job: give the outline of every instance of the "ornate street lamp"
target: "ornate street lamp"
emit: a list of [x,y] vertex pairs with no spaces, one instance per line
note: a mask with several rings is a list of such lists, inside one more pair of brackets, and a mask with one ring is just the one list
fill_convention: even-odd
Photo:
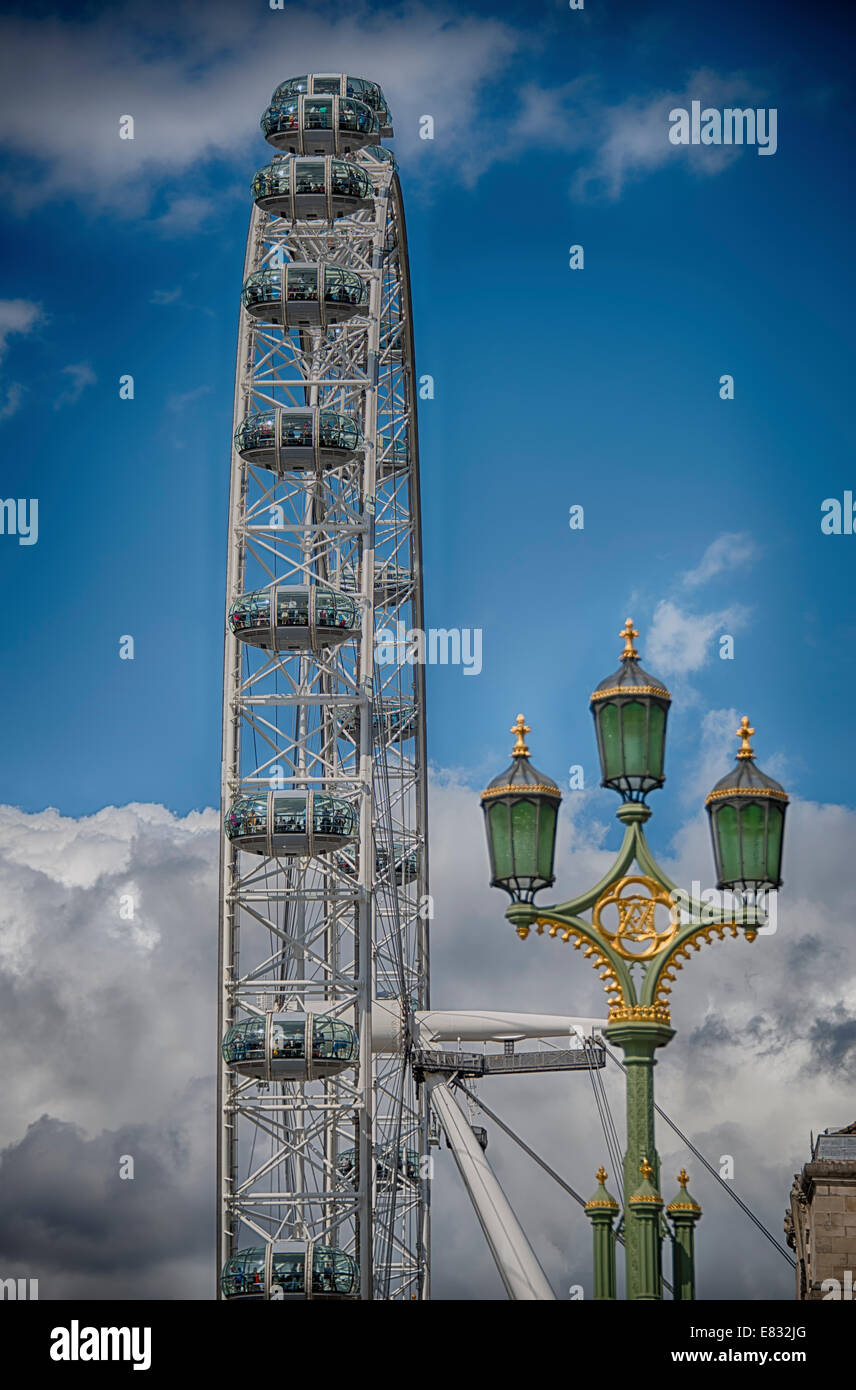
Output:
[[640,666],[633,639],[639,635],[629,617],[620,635],[625,641],[619,670],[601,682],[591,696],[591,707],[596,729],[603,785],[619,792],[625,802],[643,802],[648,792],[663,785],[666,722],[671,696],[663,684]]
[[742,742],[736,756],[736,767],[717,783],[706,799],[717,874],[717,888],[757,894],[780,887],[785,813],[789,799],[781,785],[766,775],[756,766],[750,740],[755,731],[745,715],[736,734]]
[[528,730],[521,714],[513,730],[518,736],[511,767],[493,781],[483,795],[493,885],[503,888],[513,899],[505,915],[524,941],[532,931],[575,945],[599,972],[608,1000],[607,1040],[622,1048],[626,1081],[627,1145],[623,1162],[624,1203],[616,1229],[617,1205],[598,1174],[599,1188],[585,1208],[593,1224],[596,1299],[615,1299],[614,1244],[620,1231],[626,1248],[626,1298],[645,1300],[662,1299],[662,1242],[665,1231],[672,1235],[674,1298],[694,1298],[694,1227],[702,1211],[686,1190],[686,1175],[682,1170],[679,1193],[665,1208],[660,1190],[660,1161],[655,1147],[653,1070],[656,1050],[671,1041],[670,994],[678,972],[699,948],[727,935],[753,943],[763,920],[756,894],[779,886],[787,793],[754,765],[748,718],[742,721],[736,767],[707,797],[719,888],[738,889],[743,898],[736,908],[717,909],[677,887],[660,868],[646,842],[643,827],[652,814],[645,794],[663,783],[665,731],[670,695],[664,686],[641,668],[633,642],[638,633],[627,619],[621,669],[602,683],[591,697],[604,785],[619,791],[623,801],[616,814],[625,827],[622,845],[610,870],[601,881],[568,902],[544,908],[533,903],[534,893],[553,882],[553,851],[560,794],[557,785],[530,766],[523,736]]
[[553,870],[558,808],[561,801],[561,793],[556,783],[532,766],[524,735],[531,731],[520,713],[510,731],[516,735],[511,765],[491,781],[481,798],[484,813],[491,869],[491,884],[505,890],[514,902],[532,902],[536,893],[554,882]]

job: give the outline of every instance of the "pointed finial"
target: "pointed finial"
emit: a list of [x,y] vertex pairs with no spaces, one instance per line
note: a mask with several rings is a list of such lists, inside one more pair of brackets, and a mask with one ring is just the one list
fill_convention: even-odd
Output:
[[517,719],[510,731],[516,735],[516,741],[512,751],[512,757],[530,757],[529,750],[524,740],[524,735],[531,731],[529,726],[525,724],[525,719],[522,713],[517,715]]
[[639,635],[637,630],[634,628],[632,619],[628,617],[626,621],[625,626],[619,634],[625,640],[625,647],[621,654],[621,659],[634,658],[638,658],[638,652],[633,645],[633,639]]
[[682,1189],[686,1189],[689,1179],[688,1174],[683,1166],[677,1178],[677,1180]]
[[603,1186],[606,1182],[608,1175],[602,1164],[596,1174],[596,1181]]
[[754,757],[754,751],[751,746],[750,742],[751,736],[755,734],[755,729],[749,726],[749,718],[743,715],[740,727],[736,732],[737,737],[743,740],[736,756],[739,759],[748,759]]
[[649,1162],[647,1156],[645,1156],[640,1166],[639,1170],[645,1180],[650,1181],[654,1174],[654,1170],[652,1166]]

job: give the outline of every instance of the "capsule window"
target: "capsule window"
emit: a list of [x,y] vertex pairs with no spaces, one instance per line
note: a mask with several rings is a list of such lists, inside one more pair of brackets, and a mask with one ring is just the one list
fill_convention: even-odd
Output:
[[288,301],[313,302],[318,301],[318,267],[302,268],[296,268],[292,266],[288,268],[287,283],[287,297]]

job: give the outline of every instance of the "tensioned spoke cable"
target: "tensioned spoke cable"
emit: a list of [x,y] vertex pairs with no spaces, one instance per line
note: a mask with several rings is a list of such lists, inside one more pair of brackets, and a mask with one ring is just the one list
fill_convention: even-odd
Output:
[[[457,1080],[456,1085],[462,1091],[495,1123],[566,1192],[582,1207],[586,1207],[586,1200],[528,1145],[493,1111],[474,1093],[461,1082]],[[663,1285],[669,1292],[673,1292],[673,1285],[663,1276],[662,1281]],[[623,1233],[616,1231],[616,1241],[623,1246],[625,1242]]]
[[599,1075],[599,1068],[595,1067],[592,1053],[586,1044],[584,1047],[593,1094],[604,1134],[610,1163],[613,1169],[622,1204],[624,1200],[623,1179],[620,1144],[606,1093]]
[[[716,1169],[659,1105],[654,1102],[654,1109],[660,1115],[683,1142],[758,1229],[787,1261],[792,1268],[796,1268],[796,1262],[784,1247],[733,1189],[720,1175]],[[606,1054],[626,1073],[626,1068],[617,1056],[605,1047]]]

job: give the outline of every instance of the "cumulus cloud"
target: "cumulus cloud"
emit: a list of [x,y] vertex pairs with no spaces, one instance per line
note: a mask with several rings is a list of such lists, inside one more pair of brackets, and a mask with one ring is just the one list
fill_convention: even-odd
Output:
[[44,315],[42,306],[32,301],[20,299],[0,300],[0,360],[5,355],[9,338],[13,335],[26,335],[44,321]]
[[748,567],[757,559],[759,551],[754,538],[748,533],[724,533],[712,541],[705,550],[697,566],[683,575],[683,584],[691,589],[697,587],[724,573],[730,573],[738,569]]
[[688,675],[700,670],[713,655],[713,638],[726,633],[733,634],[746,626],[750,612],[744,605],[732,605],[722,610],[705,613],[691,613],[672,600],[661,600],[655,609],[651,629],[646,643],[647,655],[656,669],[664,675]]
[[[0,1032],[6,1097],[0,1122],[0,1259],[4,1277],[39,1277],[41,1297],[136,1298],[210,1297],[216,1041],[216,868],[219,828],[214,810],[177,817],[162,807],[131,804],[79,819],[0,807]],[[736,1188],[777,1235],[792,1174],[807,1157],[808,1131],[849,1121],[856,986],[846,874],[856,817],[848,808],[793,802],[790,813],[777,932],[752,943],[727,939],[692,957],[673,991],[674,1041],[659,1055],[657,1099],[712,1160],[733,1155]],[[433,1000],[448,1007],[499,1007],[603,1015],[603,984],[579,952],[545,935],[521,942],[504,919],[505,897],[490,889],[477,793],[462,775],[436,773],[432,780]],[[481,1082],[480,1095],[586,1197],[606,1150],[587,1076],[574,1074]],[[700,1297],[791,1298],[793,1274],[662,1123],[657,1132],[667,1188],[683,1162],[705,1212],[698,1237]],[[589,1288],[591,1235],[585,1216],[487,1119],[490,1158],[561,1299],[572,1282]],[[434,1291],[437,1298],[501,1299],[504,1294],[450,1157],[441,1147],[433,1185]],[[620,841],[603,792],[566,797],[559,835],[556,895],[569,896],[605,873]],[[687,821],[670,847],[649,836],[667,871],[680,883],[713,880],[706,817],[700,812]],[[612,1063],[603,1075],[617,1124],[623,1130],[623,1080]],[[136,1157],[134,1182],[117,1178],[122,1153]],[[121,916],[120,901],[129,894],[136,904],[132,921]]]
[[15,415],[23,402],[24,388],[20,383],[12,382],[5,389],[5,399],[0,411],[0,420],[8,419]]
[[[382,84],[395,116],[396,150],[408,162],[411,178],[476,181],[489,167],[518,157],[533,144],[565,153],[577,163],[570,190],[576,197],[618,198],[628,183],[677,160],[706,175],[719,172],[741,155],[734,146],[672,146],[667,115],[674,106],[752,104],[760,94],[746,76],[699,70],[679,90],[631,94],[618,103],[604,98],[598,77],[587,73],[549,89],[532,82],[526,60],[539,40],[508,21],[420,3],[374,14],[329,5],[248,11],[217,0],[200,7],[187,3],[142,8],[126,3],[92,16],[6,18],[0,22],[0,69],[7,98],[7,115],[0,145],[12,160],[26,161],[27,179],[9,176],[6,194],[21,212],[64,196],[126,216],[147,216],[161,194],[167,209],[151,220],[156,232],[169,236],[193,234],[223,200],[208,181],[216,165],[243,171],[261,154],[258,119],[273,90],[291,71],[290,53],[300,53],[299,68],[367,73]],[[435,140],[419,139],[419,119],[427,113],[435,120]],[[120,139],[119,120],[128,114],[134,118],[134,139]],[[50,145],[42,138],[46,113],[53,118]]]
[[85,362],[70,364],[62,369],[62,375],[68,377],[70,382],[68,388],[59,395],[54,402],[54,410],[59,409],[66,405],[74,404],[79,400],[84,390],[89,386],[96,384],[97,377],[90,363]]
[[[230,4],[148,6],[124,4],[92,17],[6,18],[0,22],[0,67],[8,110],[0,145],[13,158],[27,161],[28,179],[9,178],[7,192],[21,211],[64,195],[132,217],[148,213],[155,190],[172,180],[168,210],[158,219],[161,232],[193,231],[209,208],[205,168],[212,161],[231,161],[244,170],[263,155],[258,119],[275,86],[291,73],[291,54],[300,54],[300,69],[364,71],[382,83],[396,118],[398,149],[426,154],[418,135],[418,119],[425,112],[435,115],[446,168],[453,167],[466,143],[457,137],[474,125],[476,93],[526,40],[505,23],[416,3],[400,14],[292,6],[282,13],[261,5],[254,14]],[[119,138],[119,122],[122,115],[134,117],[134,140]],[[44,142],[44,119],[51,119],[52,141]]]

